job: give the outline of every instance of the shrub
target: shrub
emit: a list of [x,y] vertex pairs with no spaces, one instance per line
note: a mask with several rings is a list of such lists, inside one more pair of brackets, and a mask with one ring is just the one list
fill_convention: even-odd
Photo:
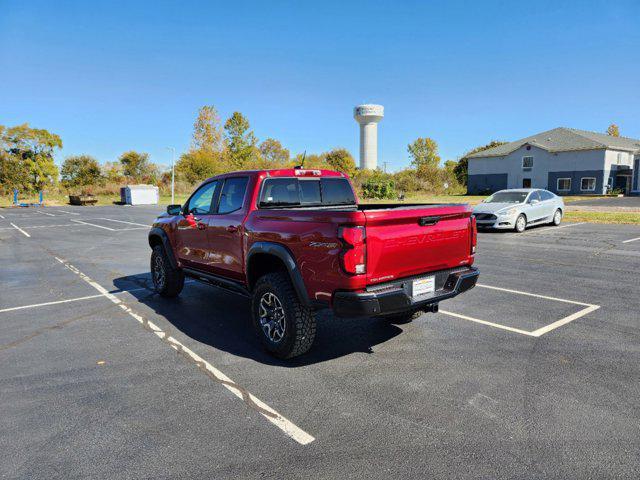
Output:
[[396,199],[396,192],[394,182],[390,179],[373,177],[365,181],[362,185],[362,197],[369,199]]

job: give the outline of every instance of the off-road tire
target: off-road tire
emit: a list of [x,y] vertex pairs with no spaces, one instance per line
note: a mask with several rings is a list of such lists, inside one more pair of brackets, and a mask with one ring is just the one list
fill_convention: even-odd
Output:
[[392,314],[384,316],[385,320],[391,323],[396,324],[404,324],[409,323],[421,316],[425,312],[422,310],[409,310],[409,311]]
[[[155,291],[163,297],[168,298],[172,298],[178,296],[182,291],[184,284],[184,274],[182,270],[173,267],[162,245],[156,245],[153,249],[151,256],[150,265],[151,275]],[[162,269],[163,276],[155,274],[157,269]]]
[[515,223],[514,225],[514,229],[516,233],[523,233],[526,229],[526,224],[527,222],[526,217],[524,214],[520,214],[517,218]]
[[557,209],[554,213],[551,225],[555,226],[559,226],[562,220],[563,214],[561,209]]
[[[315,338],[316,330],[316,320],[314,311],[301,303],[288,276],[284,273],[274,272],[262,276],[257,282],[254,288],[251,303],[251,308],[254,327],[266,350],[277,358],[288,359],[304,354],[311,348]],[[284,333],[281,339],[277,342],[272,341],[263,330],[260,321],[260,302],[263,296],[269,292],[276,296],[280,302],[284,311]]]

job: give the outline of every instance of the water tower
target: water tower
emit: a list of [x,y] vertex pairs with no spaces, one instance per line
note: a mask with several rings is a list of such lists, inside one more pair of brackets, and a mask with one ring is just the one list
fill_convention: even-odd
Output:
[[380,105],[370,104],[357,105],[354,109],[354,118],[360,125],[360,168],[374,170],[377,168],[377,125],[382,119],[384,115],[384,107]]

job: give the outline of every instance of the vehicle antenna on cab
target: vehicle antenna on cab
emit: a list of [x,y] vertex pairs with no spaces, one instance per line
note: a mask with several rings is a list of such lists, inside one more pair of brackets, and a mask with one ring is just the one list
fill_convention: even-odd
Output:
[[300,165],[295,166],[294,169],[300,169],[304,168],[304,164],[306,157],[306,149],[303,154],[302,160]]

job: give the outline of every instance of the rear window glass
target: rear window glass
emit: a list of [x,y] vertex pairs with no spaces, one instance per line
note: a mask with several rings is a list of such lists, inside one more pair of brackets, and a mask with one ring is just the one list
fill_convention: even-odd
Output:
[[320,186],[320,182],[316,180],[299,180],[298,182],[300,194],[300,202],[303,204],[318,204],[322,202],[321,197]]
[[330,205],[355,205],[355,197],[348,180],[341,178],[304,179],[292,178],[274,178],[264,180],[260,202],[260,207],[295,206]]
[[321,179],[322,195],[322,204],[333,205],[351,204],[355,203],[354,195],[349,182],[343,179],[333,179],[328,178],[324,179]]

